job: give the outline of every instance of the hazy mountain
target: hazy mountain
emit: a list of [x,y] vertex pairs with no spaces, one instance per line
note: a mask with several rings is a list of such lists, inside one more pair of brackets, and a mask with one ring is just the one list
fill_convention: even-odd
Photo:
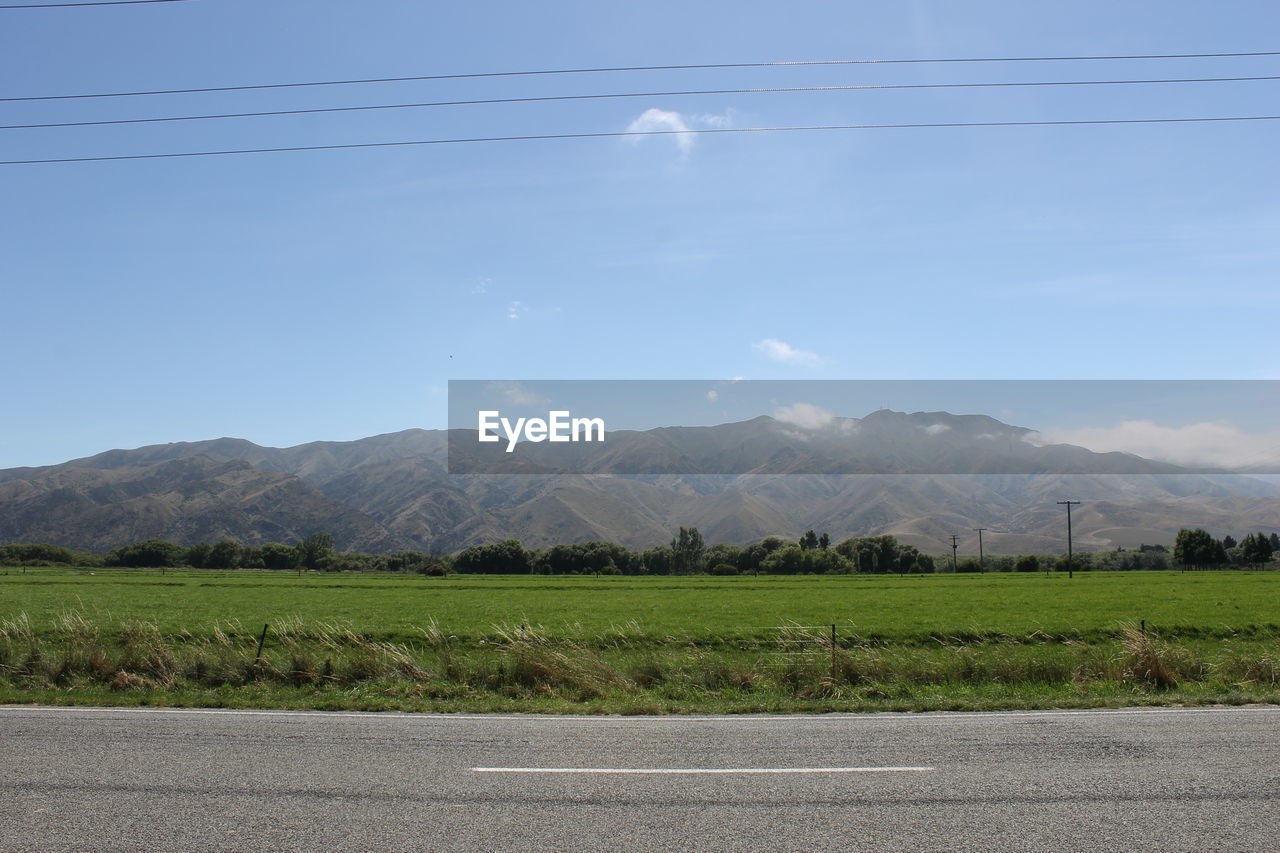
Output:
[[1188,472],[1185,468],[1124,453],[1096,453],[1074,445],[1036,445],[1033,431],[980,415],[954,415],[944,412],[905,413],[881,409],[862,418],[829,418],[814,424],[800,425],[763,416],[748,421],[708,427],[667,427],[641,431],[613,431],[605,443],[522,443],[515,454],[506,451],[506,441],[478,444],[472,431],[455,430],[450,433],[450,457],[457,471],[473,473],[558,473],[567,471],[637,475],[682,474],[963,474],[1116,473],[1145,474]]
[[77,548],[103,550],[146,538],[165,538],[184,543],[233,538],[249,544],[297,540],[317,530],[327,530],[350,548],[379,550],[410,545],[368,515],[327,496],[295,476],[257,469],[247,461],[198,455],[162,461],[100,469],[67,465],[45,468],[27,478],[0,483],[0,541],[51,542]]
[[161,537],[184,543],[230,538],[249,543],[294,541],[320,529],[332,533],[340,548],[387,552],[407,548],[444,551],[512,536],[534,546],[599,538],[641,548],[668,541],[677,525],[696,525],[710,541],[747,542],[775,534],[793,538],[813,527],[834,537],[891,533],[933,552],[948,549],[950,534],[960,534],[965,550],[975,550],[973,527],[989,528],[984,543],[990,552],[1057,551],[1063,547],[1062,498],[1084,501],[1073,517],[1079,548],[1170,542],[1180,526],[1203,526],[1219,534],[1280,530],[1280,486],[1250,477],[1200,474],[1127,454],[1099,454],[1068,445],[1036,446],[1027,430],[983,416],[880,411],[861,419],[840,419],[803,427],[766,417],[713,427],[676,427],[610,434],[607,443],[567,445],[573,456],[550,453],[551,445],[519,445],[529,470],[563,469],[570,462],[583,475],[448,475],[448,433],[415,429],[348,442],[317,442],[275,449],[232,438],[110,451],[56,466],[0,470],[0,541],[47,541],[79,548],[104,549],[144,538]]

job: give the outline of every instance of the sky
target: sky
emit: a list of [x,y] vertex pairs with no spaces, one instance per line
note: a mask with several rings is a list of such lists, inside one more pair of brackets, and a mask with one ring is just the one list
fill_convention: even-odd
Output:
[[[0,467],[50,464],[112,448],[230,436],[276,446],[446,425],[448,380],[621,379],[1280,379],[1276,330],[1280,241],[1276,120],[1232,123],[882,129],[589,138],[0,166]],[[1271,2],[973,3],[701,2],[432,4],[386,0],[186,0],[169,3],[0,11],[0,98],[575,68],[859,59],[917,59],[1278,51],[1280,8]],[[1280,80],[1214,83],[664,95],[81,127],[0,129],[0,161],[485,137],[790,126],[1042,121],[1275,115]],[[115,98],[0,101],[4,125],[483,99],[787,87],[1280,76],[1280,56],[1139,61],[871,64],[519,76]],[[1036,426],[1126,435],[1118,415],[1100,410],[1096,418]],[[1203,425],[1187,411],[1143,434]]]

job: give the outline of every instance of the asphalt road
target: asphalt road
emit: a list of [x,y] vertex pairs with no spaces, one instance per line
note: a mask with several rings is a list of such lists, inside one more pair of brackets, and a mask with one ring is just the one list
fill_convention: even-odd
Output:
[[971,714],[622,718],[401,715],[0,707],[0,850],[12,851],[77,850],[199,851],[206,850],[652,851],[661,850],[944,850],[985,851],[1275,850],[1280,847],[1280,707]]

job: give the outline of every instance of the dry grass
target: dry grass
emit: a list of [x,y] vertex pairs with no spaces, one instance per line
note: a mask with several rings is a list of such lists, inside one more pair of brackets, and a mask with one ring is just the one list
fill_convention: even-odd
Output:
[[1156,689],[1168,689],[1177,686],[1179,679],[1178,667],[1168,644],[1136,626],[1128,624],[1121,628],[1121,642],[1125,657],[1123,661],[1124,673],[1129,679]]
[[336,690],[465,702],[558,700],[570,703],[635,700],[640,697],[697,709],[728,696],[774,708],[798,702],[826,706],[928,695],[937,701],[983,689],[1022,698],[1065,691],[1074,695],[1169,695],[1174,689],[1215,690],[1224,695],[1273,690],[1280,684],[1280,644],[1270,638],[1176,644],[1128,624],[1117,627],[1114,640],[1098,642],[936,636],[932,645],[895,645],[838,635],[833,643],[829,629],[787,625],[772,639],[714,645],[687,637],[646,635],[634,624],[612,626],[596,635],[571,630],[569,637],[552,635],[539,626],[497,625],[486,639],[458,638],[431,621],[420,627],[414,640],[402,643],[374,639],[346,625],[287,618],[270,623],[261,656],[257,655],[260,631],[229,621],[199,633],[166,634],[153,622],[99,623],[71,610],[37,631],[26,614],[0,623],[0,686],[28,691],[97,689],[150,696],[194,690],[293,691],[297,697],[329,695]]

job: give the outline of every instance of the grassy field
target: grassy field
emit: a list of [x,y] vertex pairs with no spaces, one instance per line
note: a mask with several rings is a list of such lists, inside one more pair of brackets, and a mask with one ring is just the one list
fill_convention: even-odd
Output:
[[1009,634],[1021,637],[1036,632],[1085,637],[1115,630],[1118,623],[1143,620],[1166,629],[1212,636],[1280,625],[1280,575],[1260,572],[1187,572],[1080,573],[1071,579],[1060,573],[963,575],[732,577],[449,576],[282,574],[260,572],[101,570],[84,571],[40,568],[0,570],[0,620],[25,612],[39,628],[66,610],[80,610],[99,622],[152,621],[164,632],[201,631],[232,620],[250,626],[284,618],[343,624],[377,639],[410,639],[432,621],[445,632],[465,638],[493,637],[496,625],[535,625],[555,636],[579,637],[616,629],[652,636],[752,636],[783,625],[839,625],[842,631],[901,642],[927,639],[932,635]]
[[[0,569],[0,701],[391,709],[649,712],[1051,707],[1148,703],[1275,701],[1280,698],[1280,575],[1263,572],[1032,574],[799,577],[585,577],[289,575],[252,572],[31,569]],[[271,625],[260,657],[259,631]]]

